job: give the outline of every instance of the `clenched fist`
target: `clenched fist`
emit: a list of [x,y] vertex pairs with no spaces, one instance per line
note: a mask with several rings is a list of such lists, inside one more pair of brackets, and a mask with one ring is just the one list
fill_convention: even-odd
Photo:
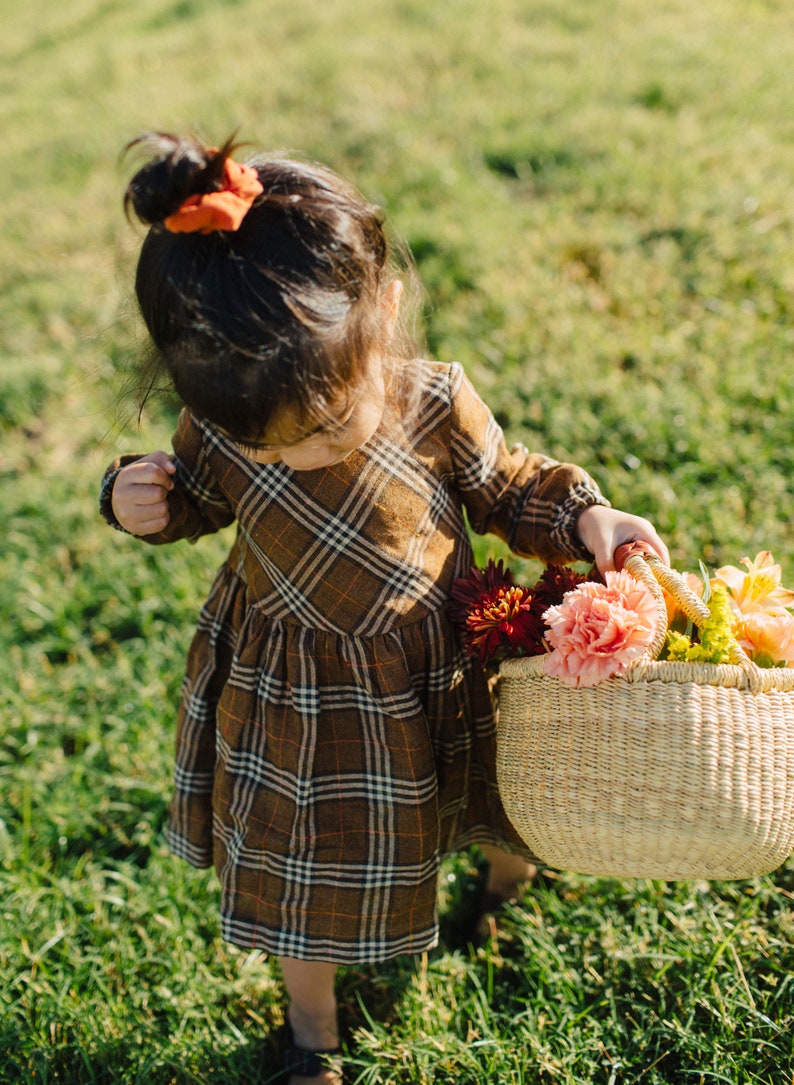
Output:
[[162,451],[155,451],[122,468],[116,478],[112,494],[112,510],[119,524],[130,533],[139,536],[151,535],[163,530],[169,522],[167,496],[174,486],[172,478],[176,468],[168,454]]

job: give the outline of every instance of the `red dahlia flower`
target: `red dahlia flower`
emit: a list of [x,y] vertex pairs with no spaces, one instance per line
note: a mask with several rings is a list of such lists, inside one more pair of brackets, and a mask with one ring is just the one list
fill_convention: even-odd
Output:
[[512,572],[501,561],[490,560],[484,569],[473,568],[469,575],[455,581],[451,591],[450,614],[460,628],[465,646],[471,655],[477,655],[482,663],[497,662],[506,656],[539,655],[548,650],[544,642],[544,634],[547,627],[542,618],[544,611],[550,606],[560,602],[565,593],[586,578],[562,566],[548,566],[535,586],[528,588],[515,585]]

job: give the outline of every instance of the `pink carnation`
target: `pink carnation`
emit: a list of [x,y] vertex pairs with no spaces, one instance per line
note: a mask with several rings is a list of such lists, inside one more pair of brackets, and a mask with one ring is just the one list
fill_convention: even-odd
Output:
[[605,584],[586,582],[565,595],[562,603],[547,610],[543,616],[549,627],[545,638],[552,650],[543,663],[545,672],[572,686],[592,686],[609,677],[624,672],[628,663],[644,653],[653,640],[657,623],[657,605],[650,591],[625,571],[611,572],[605,574]]

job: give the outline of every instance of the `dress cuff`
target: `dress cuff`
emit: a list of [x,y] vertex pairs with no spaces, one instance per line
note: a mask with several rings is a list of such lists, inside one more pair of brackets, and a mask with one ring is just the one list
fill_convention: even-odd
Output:
[[594,561],[594,556],[583,544],[576,529],[576,524],[579,516],[584,509],[596,505],[611,507],[609,502],[603,495],[594,481],[588,480],[575,484],[564,501],[558,507],[550,537],[555,545],[573,561]]
[[100,490],[99,510],[103,520],[115,528],[117,532],[122,532],[126,535],[131,535],[127,528],[120,525],[113,510],[113,488],[116,484],[116,479],[120,470],[130,463],[138,459],[138,456],[123,456],[109,466],[102,477],[102,483]]

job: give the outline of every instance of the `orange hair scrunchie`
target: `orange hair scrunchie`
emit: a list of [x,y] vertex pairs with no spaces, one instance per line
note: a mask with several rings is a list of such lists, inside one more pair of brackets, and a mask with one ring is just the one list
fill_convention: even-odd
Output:
[[164,220],[165,227],[172,233],[186,233],[199,232],[206,234],[216,231],[237,231],[257,196],[264,192],[254,167],[240,164],[231,159],[227,158],[224,164],[223,188],[219,191],[192,196],[185,201],[176,212]]

